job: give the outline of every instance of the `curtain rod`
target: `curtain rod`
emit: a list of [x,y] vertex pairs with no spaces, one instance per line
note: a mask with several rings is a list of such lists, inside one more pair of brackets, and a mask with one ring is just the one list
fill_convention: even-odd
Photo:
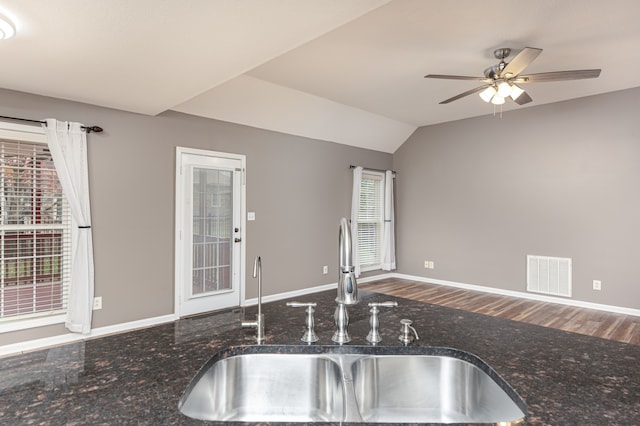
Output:
[[[385,170],[373,168],[363,167],[363,169],[373,171],[383,172],[383,173],[387,171]],[[352,165],[350,165],[349,168],[352,169],[356,168],[358,166]],[[393,171],[391,171],[394,175],[398,173],[397,172],[392,170]]]
[[[0,116],[0,119],[20,121],[34,123],[45,124],[46,126],[46,121],[36,120],[21,118],[5,116]],[[88,133],[94,132],[99,133],[103,131],[102,127],[96,126],[82,126],[80,127]]]

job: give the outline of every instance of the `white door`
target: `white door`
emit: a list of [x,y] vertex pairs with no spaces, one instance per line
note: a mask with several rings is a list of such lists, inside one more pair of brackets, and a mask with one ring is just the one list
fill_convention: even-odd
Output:
[[244,156],[183,148],[177,147],[176,194],[176,313],[181,317],[239,305],[244,281],[243,273],[244,253],[243,235],[244,173],[245,160]]

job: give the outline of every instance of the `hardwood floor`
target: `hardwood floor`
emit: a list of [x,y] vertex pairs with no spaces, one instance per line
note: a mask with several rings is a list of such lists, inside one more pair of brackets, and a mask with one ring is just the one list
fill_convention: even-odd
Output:
[[636,345],[640,345],[640,317],[613,313],[546,302],[536,301],[455,288],[396,278],[389,278],[373,282],[360,284],[360,288],[366,290],[482,314],[573,332]]

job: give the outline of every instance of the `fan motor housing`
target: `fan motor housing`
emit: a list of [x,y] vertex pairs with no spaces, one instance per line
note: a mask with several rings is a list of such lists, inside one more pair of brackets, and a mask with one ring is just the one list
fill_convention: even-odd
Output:
[[495,50],[494,51],[494,55],[496,59],[503,60],[509,56],[511,52],[511,49],[509,48],[500,48]]

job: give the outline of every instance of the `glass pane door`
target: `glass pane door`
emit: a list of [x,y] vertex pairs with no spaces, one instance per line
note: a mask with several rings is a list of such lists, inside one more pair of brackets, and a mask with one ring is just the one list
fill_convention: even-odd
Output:
[[219,170],[195,167],[193,171],[193,202],[192,221],[193,225],[192,238],[193,249],[192,268],[192,295],[223,291],[228,291],[232,289],[231,276],[231,267],[233,239],[233,171]]

